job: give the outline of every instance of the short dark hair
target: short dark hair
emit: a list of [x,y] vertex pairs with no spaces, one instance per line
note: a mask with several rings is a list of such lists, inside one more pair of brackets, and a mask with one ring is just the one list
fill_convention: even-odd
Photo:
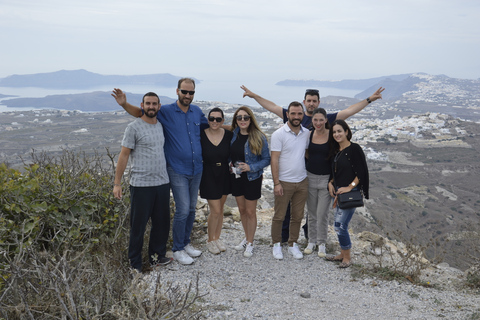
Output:
[[307,95],[316,96],[317,96],[320,101],[319,92],[319,90],[317,89],[308,89],[305,91],[304,100],[305,100]]
[[224,114],[222,110],[218,107],[215,107],[209,111],[208,116],[209,117],[211,116],[209,115],[213,112],[217,112],[221,113],[221,117],[224,118]]
[[303,112],[303,106],[300,102],[296,101],[294,101],[290,103],[287,109],[287,113],[289,113],[291,107],[301,107]]
[[176,88],[180,89],[182,83],[185,82],[189,82],[193,84],[195,88],[195,80],[191,78],[186,77],[184,78],[179,79],[178,83],[178,87]]
[[149,96],[153,96],[157,97],[159,105],[160,103],[160,99],[156,93],[152,92],[149,92],[145,94],[142,99],[142,103],[144,103],[144,101],[145,97]]

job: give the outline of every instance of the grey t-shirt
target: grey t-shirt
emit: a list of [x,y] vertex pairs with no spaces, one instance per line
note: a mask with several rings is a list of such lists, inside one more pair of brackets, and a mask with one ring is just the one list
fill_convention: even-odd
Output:
[[131,149],[130,159],[132,167],[130,181],[130,185],[137,187],[144,187],[157,186],[169,183],[169,179],[166,168],[166,161],[164,153],[164,136],[162,124],[159,121],[155,124],[150,124],[139,118],[127,126],[121,146]]

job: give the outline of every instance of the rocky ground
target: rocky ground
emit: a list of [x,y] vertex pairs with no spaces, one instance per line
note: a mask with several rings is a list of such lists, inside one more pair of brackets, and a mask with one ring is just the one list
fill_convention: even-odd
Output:
[[[377,235],[367,232],[353,235],[355,266],[348,269],[338,269],[336,264],[320,258],[315,254],[306,256],[301,260],[296,260],[288,254],[286,246],[283,248],[284,260],[278,261],[273,258],[270,237],[272,209],[263,209],[258,211],[258,229],[255,237],[256,245],[253,258],[244,258],[242,252],[234,251],[233,246],[243,239],[243,231],[241,225],[238,221],[237,210],[226,211],[222,238],[229,247],[227,251],[218,255],[214,255],[208,252],[205,245],[206,236],[199,234],[195,246],[204,250],[203,254],[190,266],[181,265],[174,261],[171,265],[152,271],[143,278],[151,283],[159,276],[162,283],[169,283],[185,287],[199,276],[199,291],[203,294],[208,293],[198,303],[205,311],[206,319],[412,319],[480,319],[480,295],[463,288],[464,273],[445,264],[429,267],[424,270],[421,280],[426,286],[415,285],[407,281],[385,281],[372,276],[359,276],[358,271],[369,264],[378,263],[379,256],[374,253],[382,248],[387,252],[401,252],[406,249],[403,244],[391,242]],[[331,228],[329,236],[328,253],[334,253],[338,250],[336,236]],[[197,220],[200,225],[204,222],[201,208]],[[387,254],[387,260],[393,255]]]

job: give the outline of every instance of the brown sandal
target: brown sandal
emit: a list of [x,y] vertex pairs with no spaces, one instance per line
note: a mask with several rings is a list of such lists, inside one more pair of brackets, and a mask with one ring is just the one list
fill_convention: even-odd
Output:
[[339,268],[347,268],[351,266],[351,262],[345,263],[343,262],[339,264],[338,267]]
[[343,261],[343,258],[337,258],[334,256],[328,256],[324,258],[326,259],[325,260],[333,262],[339,262]]

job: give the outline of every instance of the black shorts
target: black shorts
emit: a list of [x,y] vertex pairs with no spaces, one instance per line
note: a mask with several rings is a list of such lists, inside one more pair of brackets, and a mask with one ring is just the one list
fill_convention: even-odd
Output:
[[247,177],[247,173],[242,173],[240,178],[235,178],[234,174],[231,175],[232,191],[232,195],[236,197],[237,196],[244,196],[248,200],[258,200],[261,196],[261,189],[262,185],[263,175],[253,181],[249,181]]

